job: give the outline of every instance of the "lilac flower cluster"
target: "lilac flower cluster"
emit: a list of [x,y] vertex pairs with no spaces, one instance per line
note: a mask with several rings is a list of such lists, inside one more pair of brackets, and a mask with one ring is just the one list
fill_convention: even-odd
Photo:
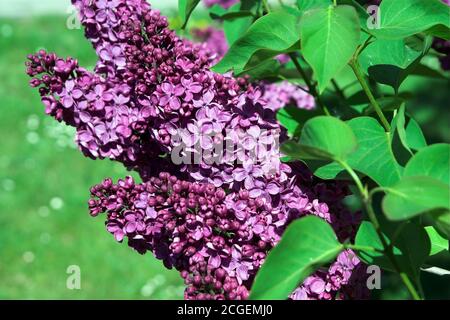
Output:
[[[114,185],[110,179],[105,179],[102,183],[91,188],[92,199],[88,202],[91,215],[96,216],[100,213],[107,212],[107,230],[120,242],[127,236],[129,246],[141,253],[152,251],[157,258],[162,260],[167,268],[176,268],[184,279],[187,286],[185,293],[185,299],[246,299],[257,271],[264,261],[268,251],[275,245],[287,225],[280,214],[274,213],[271,203],[266,202],[264,198],[251,198],[248,191],[242,189],[237,193],[226,193],[224,189],[205,184],[180,180],[174,175],[163,172],[144,183],[137,185],[130,176]],[[354,270],[366,270],[356,257],[351,257],[349,252],[343,252],[328,271],[321,270],[309,278],[292,294],[291,299],[331,299],[338,293],[343,297],[363,298],[367,292],[354,290],[365,276],[365,272],[353,273]],[[315,200],[300,210],[292,209],[291,219],[307,214],[316,214],[329,220],[328,206]],[[355,284],[349,280],[356,275],[358,280]],[[304,196],[304,203],[309,200]]]
[[367,279],[366,267],[362,264],[353,251],[347,250],[339,254],[337,259],[328,270],[320,270],[313,275],[308,277],[301,286],[296,289],[290,298],[294,300],[321,300],[344,299],[368,299],[370,295],[367,287],[362,279]]
[[[145,183],[137,184],[129,177],[114,184],[108,179],[91,189],[93,197],[89,202],[91,214],[107,213],[107,228],[119,242],[127,236],[129,245],[141,253],[151,251],[169,267],[176,267],[187,283],[186,299],[246,299],[252,280],[269,249],[276,245],[287,225],[294,219],[307,214],[317,215],[332,224],[339,241],[351,240],[359,224],[359,217],[349,213],[340,201],[347,195],[346,186],[339,183],[326,183],[315,181],[310,173],[300,164],[287,165],[280,162],[280,151],[273,142],[286,134],[274,118],[277,104],[292,102],[288,95],[293,94],[298,102],[308,106],[312,103],[306,98],[294,94],[294,88],[280,90],[249,83],[248,79],[212,73],[209,68],[220,54],[205,43],[195,44],[180,38],[168,28],[167,19],[143,0],[71,0],[80,13],[86,36],[93,44],[99,59],[93,72],[82,69],[73,58],[63,59],[44,51],[28,57],[27,72],[32,78],[31,85],[38,88],[48,114],[76,128],[76,140],[82,152],[90,158],[107,158],[121,162],[128,168],[138,171]],[[175,166],[168,156],[179,144],[173,137],[181,130],[188,133],[182,141],[195,141],[199,135],[207,134],[213,138],[202,140],[202,149],[213,150],[215,145],[227,139],[243,141],[242,148],[235,150],[218,163],[210,163],[203,158],[200,163]],[[256,153],[263,153],[266,161],[255,163],[245,151],[254,149],[256,137],[261,138],[268,147]],[[331,286],[327,292],[340,292],[352,285],[347,276],[340,286]],[[273,100],[270,90],[280,96]],[[331,277],[338,271],[327,272]]]

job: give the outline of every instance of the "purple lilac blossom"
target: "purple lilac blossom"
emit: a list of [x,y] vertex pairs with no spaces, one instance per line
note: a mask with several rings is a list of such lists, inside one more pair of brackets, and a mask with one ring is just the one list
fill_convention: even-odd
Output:
[[359,299],[365,299],[369,298],[369,291],[363,280],[367,277],[366,268],[360,261],[352,250],[346,250],[339,254],[336,261],[332,264],[328,270],[319,270],[314,275],[310,276],[291,294],[290,298],[294,300],[306,300]]
[[[143,0],[73,0],[85,29],[86,36],[92,43],[99,58],[93,73],[81,68],[74,58],[63,59],[44,51],[28,56],[27,73],[32,77],[31,86],[38,87],[47,113],[56,119],[76,128],[76,140],[81,151],[90,158],[107,158],[121,162],[129,169],[138,171],[145,183],[137,184],[129,177],[114,184],[109,178],[91,189],[93,198],[89,202],[91,215],[107,212],[107,228],[119,242],[127,236],[129,245],[141,253],[151,251],[168,266],[179,270],[187,285],[185,295],[186,299],[246,299],[252,280],[269,249],[279,241],[283,231],[292,220],[308,214],[318,215],[332,225],[340,241],[352,240],[361,218],[350,213],[340,202],[348,193],[345,184],[316,182],[310,173],[298,164],[281,164],[279,148],[269,148],[265,153],[276,166],[267,168],[267,164],[252,163],[245,158],[243,163],[230,162],[242,156],[237,150],[221,163],[175,166],[167,156],[175,146],[171,136],[180,129],[187,129],[194,136],[204,129],[220,140],[229,131],[236,133],[231,139],[241,140],[240,132],[249,132],[252,137],[265,130],[274,134],[265,138],[271,144],[275,134],[283,137],[284,131],[275,119],[274,107],[264,96],[264,87],[249,83],[247,79],[213,73],[209,68],[218,55],[205,44],[195,44],[180,38],[168,28],[167,19]],[[333,298],[349,282],[347,276],[340,287],[330,285],[327,294],[318,298]],[[210,148],[217,140],[204,142],[203,148]],[[356,274],[357,283],[363,281],[363,275]],[[207,289],[216,286],[214,293],[206,293]],[[243,147],[252,145],[250,140]],[[338,271],[330,271],[330,277]]]
[[[128,177],[114,185],[110,179],[105,179],[102,183],[91,188],[92,199],[88,202],[92,217],[105,212],[107,216],[106,228],[119,243],[128,238],[128,245],[143,254],[150,250],[157,258],[162,260],[167,268],[174,268],[179,271],[186,283],[185,299],[246,299],[257,271],[264,261],[268,252],[276,243],[287,225],[282,218],[264,198],[251,198],[248,191],[242,189],[237,193],[227,193],[224,189],[208,184],[186,181],[168,173],[163,172],[141,184],[136,184],[132,178]],[[329,269],[322,269],[309,277],[305,281],[289,298],[293,299],[366,298],[369,292],[364,287],[365,267],[351,251],[342,252]],[[307,195],[303,195],[303,204],[300,209],[292,208],[290,214],[291,219],[308,214],[314,214],[330,220],[329,205],[333,208],[340,205],[331,201],[327,205],[316,200],[309,202]],[[324,185],[314,192],[324,192]],[[313,196],[314,191],[310,190],[308,195]]]
[[301,109],[305,109],[309,110],[315,108],[315,102],[314,97],[305,91],[305,88],[295,85],[287,81],[280,82],[282,83],[268,84],[264,85],[264,92],[263,97],[267,102],[267,107],[275,111],[280,109],[288,105],[294,105]]
[[217,54],[218,61],[224,56],[228,50],[228,44],[225,35],[224,31],[210,26],[202,29],[200,28],[193,28],[192,32],[195,41],[200,42],[204,42],[209,49]]
[[204,0],[204,5],[205,3],[206,7],[211,7],[215,5],[218,5],[226,9],[230,8],[232,6],[238,2],[240,1],[238,0]]

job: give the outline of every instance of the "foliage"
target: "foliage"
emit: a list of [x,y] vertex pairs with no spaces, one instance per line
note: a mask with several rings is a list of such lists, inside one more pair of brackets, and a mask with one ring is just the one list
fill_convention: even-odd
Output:
[[[252,61],[262,63],[276,53],[261,58],[257,51],[268,49],[263,39],[256,40],[254,34],[270,39],[277,38],[278,29],[269,27],[259,22],[273,15],[284,21],[291,21],[300,16],[299,31],[296,35],[288,33],[289,42],[276,47],[276,52],[290,54],[298,73],[316,99],[319,110],[311,114],[288,106],[278,112],[278,119],[289,133],[290,139],[281,146],[287,161],[301,160],[321,179],[344,179],[355,185],[354,194],[359,198],[366,216],[354,243],[350,241],[347,246],[355,249],[364,261],[377,264],[398,274],[413,298],[421,299],[420,270],[429,256],[448,249],[448,227],[447,218],[450,212],[449,145],[441,143],[428,146],[420,127],[408,111],[408,102],[404,100],[387,109],[375,93],[386,84],[392,87],[396,98],[401,96],[401,84],[412,75],[424,59],[430,55],[431,35],[449,39],[449,7],[440,1],[398,0],[382,0],[379,28],[369,29],[361,23],[361,7],[354,1],[299,1],[296,9],[276,9],[256,21],[241,38],[234,43],[231,50],[219,66],[232,61],[236,65],[245,65]],[[308,241],[296,243],[289,238],[317,232],[318,226],[312,226],[303,219],[293,225],[270,255],[256,278],[251,297],[258,298],[283,298],[299,282],[305,279],[304,262],[327,264],[327,258],[323,261],[304,257],[312,248],[307,246]],[[348,99],[337,83],[345,66],[349,66],[360,85],[371,111],[365,115],[346,115],[345,110],[330,109],[323,103],[322,94],[327,90],[334,93],[338,99]],[[335,244],[325,231],[321,240],[329,239],[327,243],[315,242],[314,255],[326,255]],[[247,50],[247,39],[253,42],[252,51],[245,55],[238,54]],[[384,194],[382,206],[378,205],[380,192]],[[297,41],[301,42],[300,50],[291,46]],[[297,30],[294,24],[289,31]],[[344,100],[341,106],[349,105]]]

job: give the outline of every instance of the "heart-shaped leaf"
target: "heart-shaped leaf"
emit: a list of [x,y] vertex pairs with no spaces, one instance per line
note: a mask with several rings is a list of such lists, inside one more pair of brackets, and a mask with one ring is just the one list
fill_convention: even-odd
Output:
[[318,116],[307,121],[302,130],[299,143],[290,141],[282,146],[282,150],[286,155],[300,159],[331,160],[343,161],[346,157],[356,149],[357,145],[356,138],[350,127],[344,122],[336,118],[329,116]]
[[435,210],[435,211],[428,214],[427,215],[428,217],[432,219],[432,224],[435,228],[438,233],[443,237],[444,237],[449,240],[450,240],[450,210]]
[[290,135],[299,135],[301,130],[306,122],[308,120],[314,117],[318,116],[322,113],[319,109],[311,110],[301,109],[296,106],[288,106],[281,109],[277,112],[277,119],[283,127],[285,127]]
[[440,253],[440,252],[445,250],[449,250],[449,241],[441,236],[440,235],[435,229],[434,227],[430,226],[426,227],[425,228],[425,229],[430,239],[431,243],[431,250],[430,255],[434,255]]
[[392,121],[391,130],[397,132],[400,141],[403,147],[408,151],[410,155],[414,155],[410,148],[407,140],[405,124],[406,123],[405,112],[405,104],[402,104],[400,108],[397,111],[393,120]]
[[412,117],[406,127],[406,132],[407,142],[409,147],[414,150],[421,150],[421,149],[426,147],[427,146],[427,142],[423,133],[422,130],[417,122]]
[[178,4],[179,12],[182,22],[182,28],[183,30],[186,26],[188,22],[190,16],[197,5],[199,4],[200,0],[178,0]]
[[[349,126],[352,130],[356,137],[358,146],[356,150],[348,156],[346,161],[350,167],[368,176],[377,183],[382,186],[389,186],[399,181],[402,175],[403,168],[397,162],[391,148],[389,135],[384,130],[380,124],[376,119],[369,117],[358,117],[347,122]],[[322,167],[317,168],[314,172],[316,176],[326,179],[330,179],[334,178],[342,171],[342,167],[336,163],[332,163]]]
[[332,0],[297,0],[297,6],[301,13],[311,9],[324,8],[326,8],[332,4]]
[[426,31],[433,35],[448,38],[450,37],[449,27],[450,29],[450,21],[449,16],[450,12],[450,8],[440,0],[382,0],[380,7],[380,29],[371,30],[374,35],[378,38],[395,39],[402,39],[412,35]]
[[313,216],[309,216],[300,219],[292,223],[287,229],[283,235],[281,240],[270,252],[261,268],[258,272],[251,290],[250,299],[286,299],[299,284],[321,266],[333,260],[343,249],[343,245],[338,241],[334,232],[330,225],[320,218]]
[[405,44],[404,40],[394,40],[378,39],[367,46],[362,52],[359,59],[360,63],[366,74],[378,82],[384,84],[391,86],[397,92],[401,84],[420,62],[420,59],[423,57],[424,51],[416,51]]
[[284,12],[272,12],[258,19],[247,31],[244,35],[234,42],[228,52],[222,60],[212,68],[215,72],[224,73],[232,69],[236,75],[243,73],[248,67],[254,67],[254,65],[250,66],[247,64],[252,60],[261,63],[279,54],[289,52],[299,48],[299,30],[298,17]]
[[[387,225],[382,229],[387,233],[383,233],[384,239],[388,245],[392,245],[394,257],[403,270],[416,279],[420,268],[423,264],[428,256],[430,251],[430,242],[423,227],[412,223],[408,223],[402,226],[394,225]],[[372,223],[364,220],[358,230],[355,240],[355,246],[372,247],[378,251],[369,250],[362,250],[358,251],[358,255],[362,260],[368,264],[374,264],[390,271],[396,271],[388,257],[383,253],[384,247]]]
[[[427,146],[427,143],[420,127],[416,121],[411,118],[407,124],[407,118],[405,114],[405,105],[403,102],[399,109],[395,111],[395,115],[393,119],[391,124],[392,138],[392,148],[397,152],[396,157],[400,162],[403,157],[406,163],[410,158],[413,154],[412,150],[419,150]],[[402,147],[399,147],[398,141],[401,143]],[[401,150],[395,148],[403,148]],[[408,152],[409,153],[404,152],[403,149]]]
[[406,165],[404,173],[405,176],[427,176],[439,180],[448,185],[450,184],[450,144],[434,144],[419,151]]
[[259,0],[242,0],[227,9],[224,8],[218,4],[216,4],[209,9],[210,16],[214,19],[223,19],[223,28],[229,47],[244,34],[252,24],[258,8],[260,4]]
[[302,52],[305,59],[311,66],[314,72],[314,75],[317,80],[320,93],[322,93],[330,82],[349,62],[357,47],[360,39],[360,32],[359,19],[355,8],[347,5],[342,6],[314,9],[306,11],[301,18],[301,42]]
[[450,210],[450,189],[449,185],[432,178],[424,176],[415,176],[413,177],[404,177],[395,185],[386,189],[387,193],[383,200],[383,210],[387,218],[394,221],[401,220],[406,220],[423,213],[438,209],[443,209]]

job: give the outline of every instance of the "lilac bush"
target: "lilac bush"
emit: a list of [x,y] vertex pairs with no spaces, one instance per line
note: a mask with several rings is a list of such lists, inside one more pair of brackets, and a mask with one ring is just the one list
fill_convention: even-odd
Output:
[[[38,88],[46,113],[56,119],[76,128],[76,143],[85,156],[94,159],[109,159],[123,163],[127,168],[139,172],[143,182],[138,184],[130,176],[114,184],[109,178],[91,188],[89,207],[92,216],[106,213],[106,228],[120,243],[126,238],[129,246],[142,254],[150,251],[168,267],[178,269],[186,284],[185,299],[246,299],[256,274],[270,249],[277,244],[287,226],[294,220],[306,215],[316,215],[331,224],[339,241],[353,241],[361,217],[351,213],[341,202],[349,193],[346,183],[318,180],[300,163],[285,164],[280,161],[281,154],[274,140],[288,138],[285,130],[276,120],[275,111],[289,104],[310,110],[315,107],[314,99],[300,87],[287,82],[276,84],[250,81],[248,77],[236,78],[230,73],[222,75],[212,72],[210,68],[226,51],[223,36],[210,29],[196,34],[199,38],[210,39],[198,44],[182,39],[169,29],[167,19],[143,0],[73,0],[88,38],[97,53],[98,61],[93,72],[83,69],[74,58],[61,58],[54,54],[41,51],[28,57],[27,74],[32,77],[31,86]],[[366,298],[368,294],[364,287],[366,276],[365,265],[348,249],[342,253],[330,267],[321,269],[311,276],[292,293],[291,299],[317,299]],[[214,146],[230,139],[242,143],[242,148],[235,150],[219,161],[210,163],[203,159],[197,164],[174,164],[168,155],[181,143],[172,137],[181,130],[187,133],[182,139],[189,147],[201,136],[201,147],[214,153]],[[264,150],[264,161],[255,163],[242,150],[251,150],[262,135],[267,146]]]

